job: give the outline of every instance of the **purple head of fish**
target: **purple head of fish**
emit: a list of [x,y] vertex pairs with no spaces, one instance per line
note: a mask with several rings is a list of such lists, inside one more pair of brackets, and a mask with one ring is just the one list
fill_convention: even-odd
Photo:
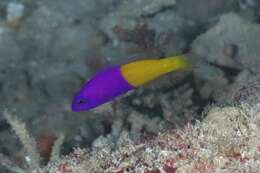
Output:
[[117,67],[112,67],[104,70],[96,74],[92,79],[85,83],[81,89],[74,96],[71,107],[74,112],[78,112],[91,109],[96,107],[107,102],[124,93],[134,88],[134,87],[127,82],[122,75],[120,70],[120,66],[115,66]]

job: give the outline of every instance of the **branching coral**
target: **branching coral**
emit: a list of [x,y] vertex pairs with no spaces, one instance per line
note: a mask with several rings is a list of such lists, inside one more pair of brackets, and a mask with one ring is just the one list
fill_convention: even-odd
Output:
[[[45,166],[40,169],[34,169],[30,172],[37,173],[99,173],[103,172],[108,173],[183,173],[191,172],[206,173],[214,172],[216,173],[231,172],[258,173],[260,168],[260,132],[259,119],[260,115],[259,94],[258,90],[252,90],[247,99],[241,100],[236,106],[216,107],[212,107],[206,114],[205,118],[202,122],[197,121],[195,125],[187,124],[183,129],[175,130],[170,130],[160,133],[156,136],[142,135],[139,140],[135,141],[130,138],[131,134],[122,127],[122,120],[115,121],[112,126],[112,133],[104,137],[100,137],[94,141],[91,152],[84,149],[77,148],[75,151],[68,155],[60,158],[53,159]],[[133,114],[125,120],[133,120],[132,124],[136,124],[136,128],[140,130],[140,126],[145,125],[143,115],[133,111],[125,113]],[[116,104],[111,107],[109,106],[111,114],[123,114],[123,112],[115,112],[121,109],[116,109]],[[10,161],[0,156],[5,166],[12,165]],[[139,120],[134,116],[141,116]],[[8,120],[16,122],[12,119]],[[249,88],[253,85],[248,85]],[[135,122],[134,119],[140,122]],[[253,97],[255,99],[248,99]],[[7,117],[11,115],[7,114]]]
[[25,124],[21,122],[15,117],[13,115],[6,111],[4,111],[3,114],[6,119],[8,122],[12,127],[16,134],[19,138],[23,145],[26,150],[26,152],[28,155],[26,160],[28,163],[28,165],[31,170],[40,168],[40,156],[38,152],[37,151],[37,145],[35,140],[31,137],[26,129]]
[[85,173],[94,172],[123,173],[129,172],[146,173],[181,173],[192,172],[205,173],[214,172],[218,173],[225,172],[236,172],[257,173],[260,168],[260,139],[258,134],[260,129],[253,120],[256,115],[251,115],[249,111],[236,107],[217,107],[212,109],[208,112],[207,117],[203,122],[199,122],[195,125],[187,125],[183,130],[171,131],[161,134],[157,137],[144,139],[140,142],[136,143],[131,140],[126,132],[122,132],[115,149],[110,148],[109,144],[94,147],[91,154],[83,150],[76,149],[74,153],[57,162],[50,164],[45,168],[39,172],[66,172],[60,170],[65,163],[67,172],[79,172]]
[[129,53],[133,52],[133,53],[145,51],[149,52],[150,50],[154,51],[154,53],[159,52],[159,48],[155,41],[155,30],[148,28],[149,27],[145,24],[139,24],[132,29],[133,30],[127,29],[122,28],[124,27],[117,26],[113,27],[113,31],[114,33],[118,38],[118,40],[134,44],[129,48],[128,49]]
[[108,132],[110,137],[115,139],[111,141],[116,141],[120,131],[126,130],[130,131],[130,136],[133,139],[139,140],[143,133],[150,134],[156,134],[169,128],[178,127],[183,127],[186,123],[194,120],[197,116],[198,107],[194,102],[193,97],[194,91],[188,83],[180,86],[177,85],[173,87],[172,86],[176,79],[172,81],[168,80],[170,87],[161,87],[159,90],[156,86],[152,87],[144,87],[135,92],[130,93],[126,96],[124,96],[109,104],[107,104],[96,109],[93,111],[96,113],[103,119],[104,123],[110,127],[110,129],[116,129],[116,133],[112,132]]
[[[5,156],[0,153],[0,165],[1,165],[14,172],[18,173],[22,173],[34,170],[40,169],[40,168],[42,164],[42,159],[40,155],[41,151],[42,150],[41,145],[37,145],[37,141],[30,135],[26,128],[26,124],[16,118],[15,115],[4,109],[3,114],[4,117],[11,126],[13,130],[16,134],[18,138],[23,145],[25,152],[26,150],[26,154],[24,157],[26,164],[21,167],[16,164],[13,160],[9,159]],[[52,148],[51,156],[50,161],[55,161],[59,159],[60,152],[60,148],[63,143],[64,136],[62,133],[55,142],[53,147]],[[44,144],[42,147],[45,147]]]

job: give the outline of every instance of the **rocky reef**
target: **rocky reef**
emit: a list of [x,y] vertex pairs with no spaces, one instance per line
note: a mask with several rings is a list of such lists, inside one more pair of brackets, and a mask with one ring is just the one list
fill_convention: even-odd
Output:
[[[14,172],[18,173],[31,172],[111,172],[115,173],[138,172],[152,173],[203,172],[257,172],[259,168],[259,153],[260,141],[259,137],[260,117],[259,111],[260,93],[260,3],[255,0],[131,0],[43,0],[0,0],[0,99],[0,172]],[[147,58],[161,58],[184,53],[193,64],[191,71],[170,73],[111,102],[89,111],[74,114],[70,108],[71,99],[79,87],[100,69],[116,64],[121,64]]]

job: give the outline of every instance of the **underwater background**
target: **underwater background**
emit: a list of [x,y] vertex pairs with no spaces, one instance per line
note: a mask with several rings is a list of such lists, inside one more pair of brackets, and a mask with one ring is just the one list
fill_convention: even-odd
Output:
[[[103,173],[169,173],[208,172],[224,173],[234,172],[259,173],[260,165],[260,1],[254,0],[72,0],[0,0],[0,152],[0,173],[25,173],[29,172],[56,173]],[[112,101],[89,111],[75,112],[71,111],[71,102],[76,91],[99,70],[110,66],[148,58],[157,59],[181,54],[185,54],[193,65],[191,70],[174,72],[167,74]]]

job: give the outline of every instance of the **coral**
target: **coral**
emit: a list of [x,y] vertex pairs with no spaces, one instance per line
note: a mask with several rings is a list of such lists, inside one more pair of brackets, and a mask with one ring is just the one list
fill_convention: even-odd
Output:
[[[118,137],[120,136],[121,132],[127,129],[130,131],[130,138],[134,141],[140,140],[141,137],[143,133],[153,134],[157,134],[160,131],[164,129],[165,125],[165,121],[161,118],[158,116],[153,117],[151,116],[147,113],[142,112],[128,104],[124,102],[125,101],[121,98],[122,99],[117,100],[122,102],[116,102],[111,104],[107,104],[107,106],[99,108],[95,110],[95,113],[99,114],[99,116],[104,116],[105,114],[104,120],[104,124],[108,125],[110,130],[108,134],[105,133],[106,136],[101,136],[96,139],[101,139],[111,143],[116,143],[114,142],[118,141]],[[111,121],[111,117],[113,117],[113,121]],[[110,119],[105,118],[110,116]]]
[[27,155],[26,160],[28,163],[29,167],[31,170],[40,168],[40,156],[37,150],[37,145],[35,140],[29,134],[25,127],[25,124],[21,122],[11,114],[9,112],[5,111],[4,110],[3,114],[5,118],[12,127],[19,139],[22,143],[25,149],[28,156]]
[[141,138],[142,132],[144,130],[150,133],[156,134],[157,133],[161,130],[164,124],[162,120],[158,117],[151,118],[147,115],[144,115],[139,112],[132,111],[128,117],[127,122],[131,124],[131,128],[130,135],[134,141]]
[[[166,121],[170,122],[176,126],[179,127],[183,126],[188,122],[190,122],[196,118],[196,113],[198,110],[198,106],[194,102],[192,98],[192,97],[194,90],[187,84],[175,89],[172,95],[166,94],[162,94],[161,98],[160,103],[162,107],[162,115]],[[174,97],[174,101],[171,101],[170,97]]]
[[[198,118],[197,111],[201,105],[195,105],[198,103],[194,103],[193,97],[194,91],[189,83],[184,84],[179,86],[175,83],[178,79],[173,79],[173,81],[168,80],[159,87],[153,85],[141,88],[134,92],[131,92],[124,96],[112,102],[97,108],[93,111],[98,116],[103,119],[104,124],[109,127],[109,137],[106,139],[112,142],[117,140],[118,136],[121,131],[126,129],[130,131],[130,138],[135,141],[139,139],[143,133],[156,134],[169,128],[177,127],[178,128],[182,127],[188,122],[192,122],[196,118]],[[116,129],[115,131],[112,129]]]
[[61,147],[64,142],[64,138],[65,138],[64,134],[59,134],[58,138],[56,139],[52,147],[51,152],[50,161],[55,161],[59,159],[61,155]]
[[41,169],[32,171],[32,173],[68,173],[72,172],[75,173],[91,173],[91,172],[87,170],[89,169],[91,162],[86,158],[88,157],[87,154],[86,150],[79,149],[75,149],[74,153],[72,153],[69,155],[65,157],[63,157],[63,159],[53,163],[49,163],[48,165]]
[[[122,41],[134,43],[137,47],[135,49],[143,50],[147,50],[156,49],[155,36],[155,32],[153,29],[149,29],[147,25],[145,24],[138,24],[136,27],[131,30],[122,28],[122,27],[116,25],[112,30],[116,35],[119,40]],[[130,47],[129,51],[133,51]],[[139,52],[137,51],[135,50],[135,52]],[[133,47],[132,49],[134,49]]]
[[[17,109],[19,119],[8,111],[0,119],[0,172],[14,172],[19,173],[32,172],[115,172],[119,173],[130,172],[162,173],[195,172],[259,172],[259,76],[259,24],[259,2],[255,0],[184,0],[180,1],[174,0],[63,0],[0,0],[0,105]],[[177,73],[169,74],[110,103],[92,111],[75,114],[70,111],[71,96],[89,76],[100,68],[128,62],[134,59],[162,57],[187,52],[189,59],[195,62],[191,73]],[[218,101],[220,106],[210,106],[209,111],[201,115],[204,106]],[[46,133],[49,137],[37,141],[43,145],[36,146],[37,137]],[[45,149],[46,157],[42,158],[41,149]],[[19,140],[18,141],[9,129],[13,129]],[[200,122],[194,123],[196,118],[201,118]],[[72,151],[72,147],[80,147]],[[234,13],[222,14],[228,11]],[[196,55],[199,60],[196,65]]]
[[[222,66],[229,67],[237,69],[247,69],[259,75],[259,68],[258,68],[260,61],[259,59],[260,51],[256,48],[259,43],[259,30],[260,26],[257,24],[251,23],[245,20],[234,13],[230,13],[222,16],[217,24],[206,32],[197,38],[192,44],[192,51],[197,54],[205,58],[210,63]],[[226,46],[230,47],[230,46],[235,45],[237,48],[237,53],[235,57],[226,58]]]
[[[250,102],[255,102],[260,100],[259,96],[260,90],[260,83],[258,81],[259,77],[255,79],[250,81],[250,80],[244,85],[238,87],[233,93],[233,101],[236,103],[245,102],[249,103]],[[248,100],[250,99],[251,101]]]
[[236,107],[226,107],[222,108],[220,107],[216,107],[214,108],[213,108],[208,112],[206,117],[204,120],[204,122],[211,124],[213,124],[220,129],[218,132],[220,134],[224,136],[231,134],[234,131],[240,131],[240,133],[244,133],[248,131],[248,120],[244,111],[243,110]]
[[[148,1],[145,0],[141,1],[135,1],[130,3],[127,1],[123,1],[116,6],[109,14],[100,21],[100,27],[109,40],[107,47],[103,48],[103,53],[108,62],[125,62],[134,59],[145,57],[153,58],[176,54],[177,54],[188,48],[189,37],[195,33],[197,27],[194,22],[185,19],[173,10],[167,10],[173,8],[175,5],[175,1]],[[133,12],[134,9],[137,12]],[[132,7],[137,5],[137,7]]]
[[60,148],[63,143],[64,136],[62,133],[57,140],[54,140],[53,137],[47,136],[49,137],[43,136],[36,141],[33,137],[31,137],[25,126],[25,123],[22,122],[16,118],[14,114],[10,113],[8,110],[4,110],[3,115],[6,120],[11,126],[13,130],[22,144],[26,152],[24,158],[26,162],[26,165],[22,165],[23,167],[18,166],[15,162],[15,161],[8,159],[7,157],[0,153],[0,165],[4,166],[5,167],[14,172],[19,173],[30,172],[34,170],[40,169],[42,162],[43,157],[47,158],[50,154],[51,156],[50,161],[55,161],[59,159],[60,152]]
[[25,173],[25,171],[16,165],[15,161],[11,160],[7,157],[0,153],[0,166],[6,167],[7,169],[13,172],[18,173]]
[[[185,125],[183,129],[170,130],[159,132],[154,127],[159,126],[159,122],[157,118],[148,118],[146,115],[128,108],[127,105],[122,103],[123,98],[118,99],[116,103],[108,104],[106,108],[94,110],[96,114],[106,114],[110,117],[113,116],[118,119],[111,123],[111,133],[96,139],[93,144],[91,150],[77,148],[70,154],[60,157],[56,155],[55,159],[51,159],[46,166],[30,171],[33,173],[50,173],[54,172],[67,173],[96,173],[104,172],[109,173],[124,173],[128,172],[153,173],[182,173],[195,171],[199,173],[212,172],[220,173],[223,172],[244,172],[257,173],[260,168],[260,140],[259,136],[260,130],[259,93],[256,86],[247,96],[234,106],[213,106],[206,112],[203,121],[197,121],[194,125],[190,124]],[[143,127],[150,131],[154,131],[159,135],[141,134],[137,139],[133,138],[131,132],[124,128],[123,122],[131,122],[135,135],[139,134]],[[7,159],[2,154],[3,165],[8,168],[14,163]],[[150,96],[145,99],[142,102],[153,107],[153,102]],[[248,88],[252,88],[256,82],[248,83]],[[63,141],[62,134],[57,141]],[[60,142],[56,142],[54,146],[62,144]],[[127,109],[117,109],[122,106]],[[187,95],[191,94],[193,90],[190,90]],[[17,172],[24,170],[19,168]],[[129,117],[121,118],[126,115]],[[161,104],[170,104],[166,102]],[[14,126],[11,119],[11,125]],[[61,147],[52,147],[56,149]],[[181,93],[182,89],[177,92]],[[133,93],[129,93],[129,97]],[[171,111],[169,106],[168,111]]]
[[260,148],[259,128],[254,121],[255,114],[253,115],[242,107],[215,107],[208,112],[206,118],[203,122],[197,122],[196,125],[187,125],[183,130],[171,131],[160,134],[156,137],[145,138],[137,143],[130,140],[127,132],[122,132],[115,148],[111,147],[109,143],[100,145],[95,145],[92,152],[87,152],[83,150],[76,149],[74,153],[64,157],[57,162],[51,163],[38,172],[53,172],[66,169],[69,172],[80,172],[84,173],[93,172],[124,173],[124,172],[157,173],[176,173],[193,172],[195,171],[199,173],[212,172],[220,173],[221,172],[244,172],[257,173],[260,168],[260,155],[259,146]]
[[[11,105],[19,112],[24,122],[29,123],[28,130],[33,129],[32,135],[36,136],[40,134],[68,129],[76,129],[72,121],[65,121],[65,116],[71,113],[68,107],[70,99],[77,87],[85,80],[88,75],[90,70],[85,63],[87,54],[91,54],[89,50],[94,50],[102,45],[103,35],[95,29],[95,19],[89,17],[89,13],[93,14],[93,9],[97,14],[102,16],[105,12],[102,7],[107,7],[103,4],[109,4],[108,1],[87,1],[77,0],[71,3],[71,1],[55,1],[48,0],[44,1],[32,1],[22,0],[16,1],[2,0],[0,3],[0,49],[0,87],[1,105],[8,107]],[[7,23],[15,20],[19,20],[19,29],[15,30]],[[1,150],[7,146],[9,153],[9,148],[16,153],[18,146],[11,146],[1,142]],[[87,119],[83,117],[77,119],[81,121]],[[100,7],[100,14],[95,10]],[[73,116],[68,117],[75,120]],[[10,136],[6,138],[10,139]]]
[[[259,59],[260,53],[256,47],[259,43],[260,38],[257,37],[260,25],[250,22],[249,22],[238,15],[234,13],[229,13],[221,16],[219,22],[204,33],[199,36],[193,41],[191,50],[193,54],[200,57],[201,59],[194,70],[194,74],[199,83],[200,83],[198,88],[201,95],[204,99],[212,99],[220,103],[225,102],[231,98],[231,95],[235,89],[235,86],[239,86],[239,85],[255,78],[259,72]],[[199,82],[200,79],[203,83]]]
[[[152,173],[178,173],[195,171],[198,172],[244,172],[257,173],[260,168],[260,153],[259,149],[260,145],[259,131],[260,133],[259,122],[259,100],[253,98],[254,102],[248,99],[242,99],[237,106],[215,107],[210,108],[202,122],[197,121],[195,125],[187,124],[183,129],[175,130],[170,130],[160,133],[156,136],[143,135],[137,140],[133,141],[131,134],[123,129],[121,120],[112,123],[112,132],[105,137],[100,137],[93,143],[91,151],[77,148],[74,152],[66,156],[59,158],[53,159],[44,167],[38,170],[31,171],[40,173],[51,172],[72,172],[91,173],[95,172],[120,173],[129,172]],[[128,121],[133,119],[132,123],[139,132],[141,127],[146,125],[151,120],[143,119],[143,115],[137,112],[131,112]],[[113,105],[107,105],[107,108],[96,110],[96,113],[107,113],[116,114],[118,104]],[[256,90],[253,94],[246,96],[258,98],[259,94]],[[158,121],[154,122],[158,125]],[[117,112],[121,114],[124,112]]]
[[[138,22],[133,28],[129,29],[125,28],[125,26],[115,25],[112,30],[116,38],[120,45],[124,45],[123,49],[126,49],[126,53],[132,55],[138,55],[143,57],[147,56],[152,58],[155,57],[159,57],[167,55],[171,55],[176,54],[182,52],[186,47],[187,49],[187,44],[188,36],[182,28],[195,28],[194,24],[187,22],[183,22],[182,18],[173,14],[169,14],[168,16],[166,12],[159,14],[154,18],[148,20]],[[176,20],[176,23],[172,26],[168,24]],[[192,36],[193,33],[188,34]],[[135,60],[135,57],[131,58]],[[172,19],[172,15],[174,18]]]
[[[113,33],[111,29],[115,26],[120,25],[118,26],[123,26],[130,29],[134,27],[137,23],[136,18],[143,16],[150,15],[151,15],[158,12],[159,11],[164,8],[171,7],[175,5],[175,0],[164,0],[160,1],[152,0],[146,0],[138,1],[140,0],[135,0],[133,1],[122,1],[117,7],[117,9],[115,9],[104,18],[101,21],[101,25],[104,30],[109,36],[111,38],[115,38]],[[112,39],[115,40],[117,39]]]
[[[132,1],[122,1],[113,8],[108,15],[100,20],[100,27],[107,36],[111,42],[107,45],[108,47],[104,48],[105,56],[109,59],[116,60],[120,62],[120,60],[125,59],[126,56],[130,57],[134,55],[138,57],[142,57],[146,56],[155,57],[161,56],[160,53],[161,53],[157,43],[159,39],[154,37],[157,37],[157,33],[153,29],[155,25],[153,22],[153,27],[149,27],[149,16],[153,16],[159,13],[165,9],[175,6],[175,0],[165,0],[161,1],[151,0],[136,0]],[[130,42],[128,40],[122,39],[122,34],[124,38],[130,38]],[[133,44],[131,41],[134,41],[134,46]],[[118,50],[119,46],[121,48]],[[113,50],[113,52],[110,51]]]

